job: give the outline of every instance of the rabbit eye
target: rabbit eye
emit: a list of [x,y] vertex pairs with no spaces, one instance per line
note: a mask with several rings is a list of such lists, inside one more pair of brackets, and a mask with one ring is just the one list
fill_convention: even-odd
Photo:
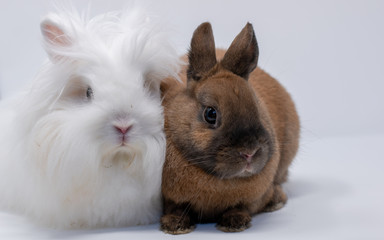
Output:
[[88,87],[86,93],[87,99],[90,100],[93,98],[93,91],[91,87]]
[[215,125],[216,123],[217,116],[217,112],[215,108],[211,107],[206,107],[204,111],[204,119],[208,124]]

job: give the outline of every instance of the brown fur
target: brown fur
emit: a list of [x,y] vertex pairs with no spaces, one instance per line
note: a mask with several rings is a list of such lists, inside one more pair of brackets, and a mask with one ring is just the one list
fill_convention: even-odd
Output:
[[[252,215],[262,211],[273,211],[282,207],[287,199],[281,187],[287,176],[288,168],[297,151],[299,136],[299,120],[293,103],[289,95],[277,81],[259,68],[254,69],[257,63],[258,49],[252,26],[248,24],[236,38],[226,53],[222,50],[216,50],[215,58],[223,60],[218,63],[212,59],[212,52],[205,49],[214,47],[211,26],[205,22],[195,31],[189,55],[190,65],[179,74],[184,83],[179,83],[172,79],[167,79],[162,85],[165,122],[165,131],[167,138],[167,153],[163,171],[162,190],[164,201],[164,214],[161,220],[161,229],[167,233],[178,234],[193,231],[195,222],[216,222],[220,230],[232,232],[241,231],[249,227]],[[241,170],[244,166],[240,157],[228,160],[221,156],[214,156],[208,151],[211,147],[226,141],[225,136],[237,137],[242,144],[232,147],[242,153],[254,148],[262,150],[252,160],[253,171],[251,175],[242,175]],[[204,122],[201,115],[203,106],[216,104],[221,111],[218,118],[220,122],[216,130]],[[254,136],[242,135],[248,129],[255,130],[258,136]],[[232,149],[223,143],[220,149],[229,154]],[[220,135],[221,131],[228,131],[227,135]],[[211,155],[217,160],[209,162]],[[198,162],[201,156],[206,162]],[[229,128],[238,133],[234,135]],[[208,60],[208,65],[203,64]]]

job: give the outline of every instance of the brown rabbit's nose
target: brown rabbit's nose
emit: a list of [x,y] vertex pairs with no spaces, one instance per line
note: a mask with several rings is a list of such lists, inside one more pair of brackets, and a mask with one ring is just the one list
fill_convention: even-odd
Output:
[[117,131],[124,135],[133,127],[131,126],[118,126],[116,125],[114,126]]
[[240,155],[248,161],[246,162],[250,162],[252,158],[256,153],[258,150],[259,149],[255,149],[255,150],[247,152],[240,152]]

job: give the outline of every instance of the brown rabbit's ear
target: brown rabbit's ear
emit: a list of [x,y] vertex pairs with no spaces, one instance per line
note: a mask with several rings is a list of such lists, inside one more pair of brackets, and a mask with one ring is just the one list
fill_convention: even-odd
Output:
[[188,80],[199,80],[204,72],[208,72],[217,63],[215,50],[215,46],[213,34],[211,25],[208,21],[198,26],[198,28],[194,31],[188,56],[189,60],[189,65],[187,73]]
[[236,37],[231,44],[229,48],[221,61],[221,65],[228,70],[244,78],[244,79],[248,79],[249,74],[256,68],[258,60],[259,52],[257,41],[255,35],[252,24],[248,23]]

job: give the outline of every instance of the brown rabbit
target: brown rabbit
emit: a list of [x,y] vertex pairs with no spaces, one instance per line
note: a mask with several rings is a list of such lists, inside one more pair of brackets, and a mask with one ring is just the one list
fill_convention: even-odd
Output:
[[243,231],[250,226],[251,216],[259,212],[273,211],[282,208],[288,199],[280,184],[286,181],[288,168],[298,149],[299,133],[299,121],[292,98],[277,81],[259,68],[255,70],[258,59],[258,46],[252,25],[248,23],[234,40],[227,51],[216,50],[210,23],[203,23],[194,31],[188,56],[189,62],[188,69],[182,72],[180,77],[184,80],[184,84],[171,79],[164,81],[161,87],[164,99],[165,131],[167,139],[167,148],[166,159],[163,171],[162,190],[164,201],[164,213],[161,219],[161,228],[164,232],[174,234],[188,233],[194,229],[195,223],[206,222],[216,222],[218,229],[227,232]]

